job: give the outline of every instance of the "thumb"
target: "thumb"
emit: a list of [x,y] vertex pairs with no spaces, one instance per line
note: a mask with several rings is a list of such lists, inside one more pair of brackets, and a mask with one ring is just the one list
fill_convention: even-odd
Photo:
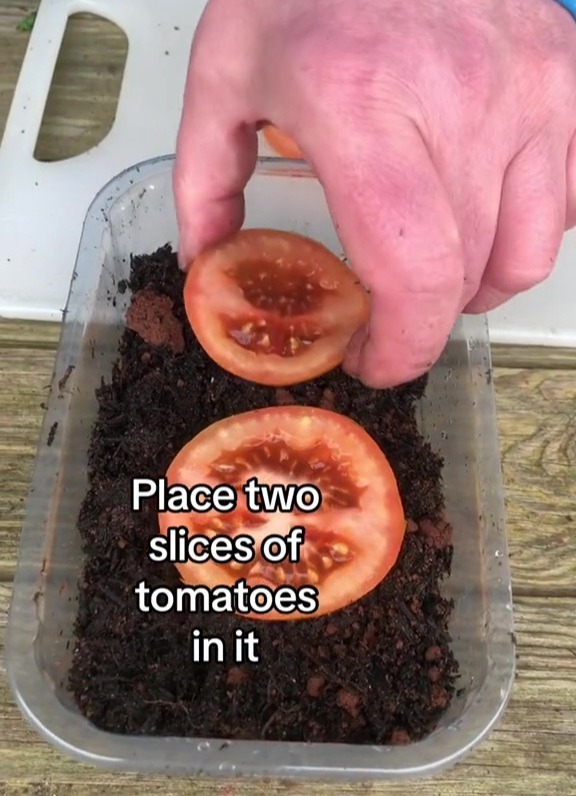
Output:
[[[340,138],[338,155],[325,147],[314,156],[314,165],[325,190],[329,208],[341,241],[352,266],[371,294],[372,310],[368,328],[357,333],[350,343],[344,368],[370,386],[379,388],[390,387],[412,380],[427,371],[442,353],[458,314],[464,287],[464,262],[462,245],[450,203],[417,129],[409,120],[393,118],[374,138],[372,145],[346,150],[346,145]],[[357,134],[347,138],[356,142],[363,139]]]
[[183,107],[177,139],[175,164],[173,176],[173,189],[179,233],[178,254],[181,268],[185,269],[200,250],[240,228],[244,220],[244,204],[243,191],[255,167],[258,145],[254,110],[248,76],[250,71],[251,31],[245,20],[235,20],[234,5],[226,4],[226,10],[217,2],[212,2],[207,8],[198,26],[192,47],[186,82]]

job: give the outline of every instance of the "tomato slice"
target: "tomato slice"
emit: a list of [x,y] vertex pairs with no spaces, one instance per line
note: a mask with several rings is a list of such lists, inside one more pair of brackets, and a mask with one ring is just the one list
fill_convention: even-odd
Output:
[[185,282],[184,299],[187,316],[197,339],[209,356],[228,372],[247,380],[270,386],[287,386],[314,378],[341,364],[350,338],[357,329],[368,321],[370,309],[368,294],[350,269],[323,245],[303,236],[278,230],[248,229],[234,234],[222,242],[203,251],[191,265]]
[[[224,514],[211,509],[205,513],[159,512],[160,533],[167,535],[169,527],[184,526],[189,538],[197,534],[234,537],[247,533],[254,541],[255,558],[247,563],[235,562],[175,563],[183,582],[190,585],[233,586],[243,578],[249,588],[265,584],[271,589],[287,585],[297,589],[309,585],[318,590],[318,609],[311,614],[301,609],[289,614],[274,609],[264,614],[257,611],[242,615],[264,620],[289,620],[313,618],[341,609],[370,592],[389,572],[397,560],[407,526],[396,480],[387,458],[369,434],[351,419],[329,410],[298,406],[288,406],[260,409],[239,414],[214,423],[187,443],[174,458],[166,474],[167,488],[177,484],[189,488],[202,483],[213,488],[225,483],[234,487],[238,496],[236,508]],[[253,476],[264,485],[313,485],[321,492],[321,505],[312,512],[299,511],[297,505],[264,513],[250,513],[243,487]],[[271,533],[287,537],[294,526],[305,528],[298,564],[288,560],[271,564],[261,556],[261,541]]]
[[293,138],[273,124],[267,124],[262,127],[262,132],[269,146],[281,157],[291,159],[303,159],[302,153],[299,147]]

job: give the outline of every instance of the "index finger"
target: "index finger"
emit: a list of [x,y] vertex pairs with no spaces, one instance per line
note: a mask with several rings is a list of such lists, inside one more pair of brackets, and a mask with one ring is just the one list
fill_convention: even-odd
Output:
[[207,7],[197,29],[191,51],[186,83],[183,109],[177,138],[175,166],[173,176],[173,188],[180,239],[178,247],[180,264],[183,269],[200,250],[240,228],[244,219],[244,189],[255,168],[258,148],[254,91],[249,80],[251,39],[254,33],[242,18],[234,20],[234,8],[241,4],[226,5],[227,15],[222,15],[219,2],[211,2]]

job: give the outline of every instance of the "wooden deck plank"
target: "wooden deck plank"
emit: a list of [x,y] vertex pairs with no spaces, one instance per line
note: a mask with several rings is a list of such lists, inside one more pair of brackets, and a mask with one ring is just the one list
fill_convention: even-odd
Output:
[[40,0],[31,0],[27,2],[20,0],[2,0],[0,7],[0,141],[3,134],[16,83],[29,40],[29,34],[17,30],[18,25],[29,13],[37,10]]
[[25,503],[38,444],[43,411],[41,404],[47,397],[54,364],[54,350],[13,349],[0,346],[0,483],[2,487],[0,491],[0,580],[11,578],[15,567],[20,530],[24,515]]
[[36,351],[50,350],[55,355],[60,335],[61,325],[53,322],[15,320],[0,320],[0,351],[2,352],[6,349],[32,349]]
[[533,588],[558,593],[566,587],[576,594],[576,371],[502,370],[495,371],[498,422],[503,463],[510,548],[516,594]]
[[494,344],[491,351],[493,364],[497,367],[502,368],[551,369],[562,369],[569,370],[576,369],[576,349],[556,347]]

